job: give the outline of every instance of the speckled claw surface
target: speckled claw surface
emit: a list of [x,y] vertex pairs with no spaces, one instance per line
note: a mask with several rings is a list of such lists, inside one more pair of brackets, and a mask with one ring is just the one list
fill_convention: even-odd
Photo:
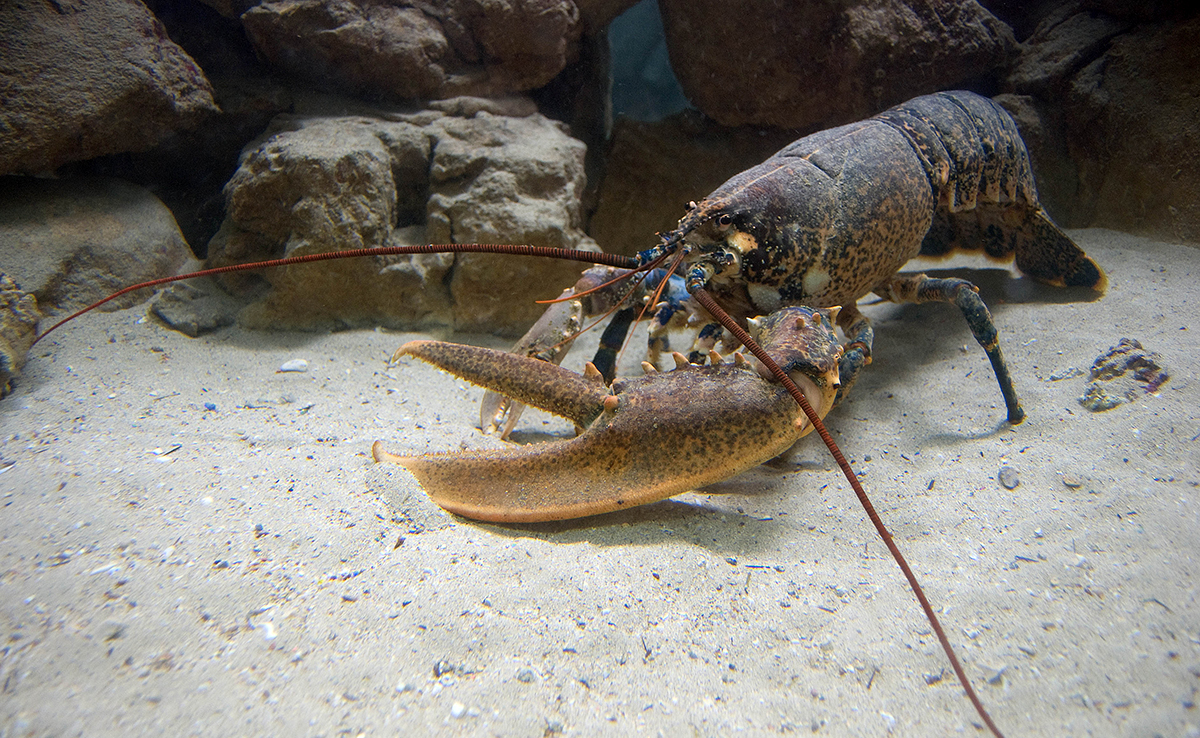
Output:
[[[582,517],[652,502],[729,478],[783,452],[812,428],[794,401],[782,387],[766,379],[754,363],[742,360],[706,366],[687,365],[675,370],[622,379],[607,388],[597,374],[579,375],[547,362],[488,349],[431,341],[406,343],[395,356],[412,355],[484,387],[567,418],[585,430],[576,439],[495,450],[409,456],[389,454],[378,441],[373,448],[374,460],[400,463],[413,472],[434,501],[447,510],[474,519],[501,522],[531,522]],[[757,327],[760,342],[799,384],[822,418],[832,406],[838,387],[838,363],[842,350],[833,331],[832,311],[788,308],[763,319]]]

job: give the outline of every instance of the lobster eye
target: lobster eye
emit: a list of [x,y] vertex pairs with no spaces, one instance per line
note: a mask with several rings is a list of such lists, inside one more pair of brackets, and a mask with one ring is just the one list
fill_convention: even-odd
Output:
[[733,219],[731,215],[727,214],[723,214],[718,217],[717,222],[719,228],[723,230],[728,229],[732,225]]

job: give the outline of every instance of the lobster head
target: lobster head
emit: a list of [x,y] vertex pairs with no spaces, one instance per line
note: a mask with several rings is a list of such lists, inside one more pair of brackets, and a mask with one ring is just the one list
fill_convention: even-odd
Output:
[[833,227],[833,216],[836,211],[828,176],[804,160],[791,157],[777,157],[733,177],[699,203],[689,203],[688,211],[674,230],[662,236],[661,244],[646,255],[685,250],[689,286],[697,279],[703,284],[737,282],[746,285],[756,306],[763,312],[770,312],[782,305],[778,288],[790,275],[802,274],[820,251]]

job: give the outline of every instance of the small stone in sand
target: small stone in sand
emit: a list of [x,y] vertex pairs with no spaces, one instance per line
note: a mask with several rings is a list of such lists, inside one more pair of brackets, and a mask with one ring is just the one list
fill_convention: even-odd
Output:
[[284,362],[277,371],[277,373],[292,372],[306,372],[308,368],[308,364],[307,360],[301,359],[295,359]]
[[1020,483],[1017,471],[1011,467],[1005,466],[1000,468],[998,475],[999,483],[1005,488],[1011,490],[1016,488]]

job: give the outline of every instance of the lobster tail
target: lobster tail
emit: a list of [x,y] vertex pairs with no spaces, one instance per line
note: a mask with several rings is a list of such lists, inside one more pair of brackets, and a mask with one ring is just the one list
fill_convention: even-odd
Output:
[[1102,270],[1048,216],[1039,205],[1028,153],[1012,117],[993,100],[968,92],[954,91],[920,97],[881,113],[875,118],[901,131],[910,142],[926,170],[938,204],[930,229],[921,243],[920,256],[940,257],[957,250],[982,250],[991,258],[1007,261],[1014,258],[1019,271],[1040,281],[1059,286],[1080,286],[1102,291],[1107,283]]

